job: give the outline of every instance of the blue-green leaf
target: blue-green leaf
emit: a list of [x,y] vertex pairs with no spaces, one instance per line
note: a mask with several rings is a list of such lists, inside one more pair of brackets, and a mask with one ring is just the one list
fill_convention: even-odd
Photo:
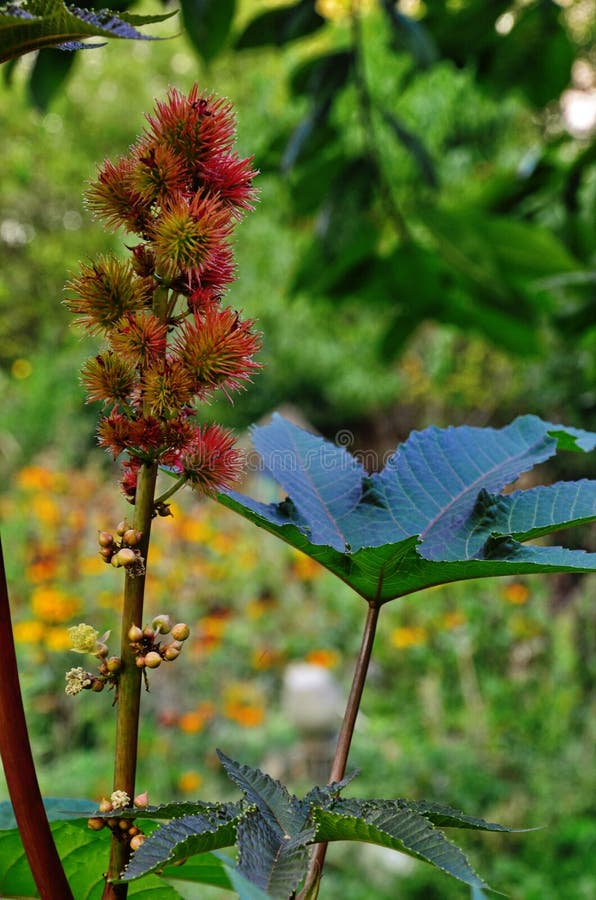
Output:
[[358,461],[345,451],[275,415],[269,425],[253,430],[253,439],[265,469],[288,495],[284,501],[268,505],[234,492],[219,495],[217,500],[321,562],[366,599],[382,602],[437,584],[480,577],[562,571],[596,571],[596,554],[547,546],[524,546],[521,542],[567,527],[596,520],[596,482],[563,483],[505,495],[499,493],[522,473],[553,456],[559,448],[589,451],[596,445],[596,434],[545,422],[534,416],[522,416],[503,429],[462,427],[414,432],[379,474],[368,476]]

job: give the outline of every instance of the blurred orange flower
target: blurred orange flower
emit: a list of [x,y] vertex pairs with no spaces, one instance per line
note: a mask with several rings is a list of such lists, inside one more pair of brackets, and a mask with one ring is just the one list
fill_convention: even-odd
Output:
[[322,571],[321,565],[311,558],[299,551],[294,551],[295,558],[292,567],[292,574],[299,579],[303,581],[311,581],[320,575]]
[[181,774],[178,780],[178,789],[183,793],[189,794],[199,789],[203,782],[202,776],[198,772],[191,770]]
[[214,715],[214,705],[209,701],[202,701],[195,709],[181,715],[178,721],[179,728],[184,732],[190,734],[197,733],[203,729],[205,725]]
[[513,605],[524,605],[528,600],[530,592],[527,586],[520,582],[513,582],[504,588],[503,595],[507,602]]
[[58,588],[41,586],[33,590],[31,597],[31,609],[38,618],[45,622],[62,623],[67,621],[80,611],[81,605],[78,599],[70,596]]
[[54,474],[47,469],[40,466],[31,466],[21,469],[17,476],[17,481],[18,485],[26,490],[52,490],[54,483]]
[[15,623],[13,629],[15,643],[39,643],[43,640],[45,628],[41,622],[32,620],[34,621],[24,621]]
[[306,657],[306,662],[326,668],[333,668],[337,666],[340,660],[340,656],[337,650],[321,648],[319,649],[315,649],[309,652]]
[[453,629],[463,625],[466,621],[466,616],[460,611],[449,611],[443,617],[442,624],[445,629]]

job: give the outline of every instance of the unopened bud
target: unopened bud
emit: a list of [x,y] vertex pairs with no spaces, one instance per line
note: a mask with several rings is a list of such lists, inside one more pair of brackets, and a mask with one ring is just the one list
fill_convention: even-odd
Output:
[[103,818],[94,817],[89,819],[88,820],[87,825],[89,829],[96,831],[100,830],[105,826],[105,822]]
[[139,643],[143,637],[143,631],[139,626],[132,624],[128,632],[128,637],[131,643]]
[[124,520],[117,525],[116,532],[118,536],[122,537],[125,533],[130,527],[127,522]]
[[165,614],[163,614],[155,617],[152,622],[152,628],[158,633],[164,634],[168,634],[171,630],[172,624],[170,616]]
[[122,819],[118,821],[118,828],[123,831],[128,831],[130,824],[129,820],[125,819]]
[[151,651],[146,654],[145,659],[145,665],[150,668],[154,669],[160,666],[162,662],[162,658],[158,652]]
[[146,663],[145,662],[145,657],[143,656],[137,656],[135,660],[135,663],[138,668],[144,668]]
[[105,549],[109,548],[113,545],[114,541],[113,535],[111,533],[104,531],[98,532],[98,540],[99,546]]
[[92,683],[91,690],[95,692],[100,692],[104,690],[105,684],[103,680],[99,678],[95,678]]
[[166,660],[171,661],[175,660],[180,654],[180,649],[169,644],[164,651],[164,655]]
[[105,813],[109,812],[114,808],[110,800],[104,797],[100,802],[98,807],[100,812]]
[[130,846],[131,850],[136,851],[144,843],[145,839],[145,835],[140,833],[134,836],[133,836],[130,842]]
[[102,547],[99,552],[100,556],[107,562],[110,562],[114,553],[114,549],[111,547]]
[[105,643],[98,641],[93,654],[99,658],[105,658],[109,652],[108,647]]
[[123,536],[123,542],[129,547],[134,547],[138,545],[140,541],[142,536],[141,532],[137,531],[134,529],[128,529]]
[[107,670],[110,674],[117,674],[121,670],[122,662],[121,658],[115,656],[111,656],[106,662],[106,666]]
[[143,637],[148,640],[153,641],[155,637],[155,632],[153,628],[147,625],[143,629]]
[[149,792],[145,791],[135,797],[133,802],[135,807],[144,808],[148,806],[148,793]]
[[183,623],[177,623],[172,627],[171,632],[172,638],[177,641],[185,641],[189,636],[190,630],[187,624]]
[[111,560],[111,564],[116,567],[133,565],[137,560],[137,556],[133,550],[129,548],[122,548],[116,553],[114,555]]

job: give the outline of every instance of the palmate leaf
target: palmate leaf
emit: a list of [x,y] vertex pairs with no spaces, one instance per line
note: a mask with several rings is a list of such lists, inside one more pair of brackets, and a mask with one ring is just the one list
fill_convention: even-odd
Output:
[[544,422],[534,416],[522,416],[503,429],[463,427],[414,432],[391,458],[381,473],[369,476],[356,458],[340,448],[274,414],[271,424],[253,430],[253,442],[261,457],[264,471],[271,475],[289,496],[282,502],[267,505],[235,492],[220,493],[217,500],[322,563],[368,601],[383,602],[436,584],[481,577],[562,571],[595,572],[596,554],[550,546],[523,545],[523,541],[596,519],[596,482],[584,480],[501,494],[519,475],[553,456],[559,448],[588,451],[596,447],[596,434]]
[[[411,809],[386,802],[379,806],[374,805],[367,809],[364,803],[361,815],[340,811],[335,807],[331,810],[314,810],[313,816],[317,826],[316,836],[318,841],[361,841],[375,844],[393,849],[430,864],[468,885],[483,888],[488,886],[474,871],[462,851],[448,839],[423,816]],[[351,801],[350,808],[358,805]]]
[[159,38],[142,34],[135,27],[162,21],[171,17],[174,12],[157,15],[143,16],[122,12],[116,13],[106,9],[102,10],[81,9],[74,5],[67,5],[61,0],[23,0],[23,2],[0,5],[0,63],[45,47],[58,47],[69,50],[102,45],[83,45],[80,41],[92,36],[140,40],[155,40]]

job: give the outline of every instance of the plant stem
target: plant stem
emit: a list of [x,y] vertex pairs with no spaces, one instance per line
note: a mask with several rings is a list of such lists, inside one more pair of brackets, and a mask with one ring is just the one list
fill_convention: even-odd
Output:
[[0,542],[0,632],[2,636],[2,674],[0,678],[0,751],[7,784],[16,820],[30,868],[42,900],[73,900],[73,896],[54,843],[41,796],[28,735],[18,674],[2,548]]
[[183,475],[175,481],[174,485],[160,495],[155,499],[155,506],[156,506],[166,501],[185,485],[187,481],[186,475]]
[[[337,742],[335,754],[330,773],[329,784],[340,781],[344,777],[350,748],[372,652],[381,604],[376,600],[369,603],[361,644],[353,676],[351,688]],[[321,842],[315,845],[304,887],[298,896],[298,900],[316,900],[318,893],[328,843]]]
[[[125,791],[132,800],[135,790],[142,670],[138,667],[128,639],[128,632],[131,625],[136,624],[142,627],[145,579],[145,574],[134,577],[125,574],[124,602],[123,606],[121,651],[122,665],[118,686],[118,691],[114,780],[114,790]],[[148,552],[158,465],[142,465],[139,474],[135,504],[134,528],[142,534],[140,549],[146,565]],[[128,861],[130,853],[128,844],[115,835],[112,840],[110,863],[102,900],[123,900],[127,893],[127,885],[114,885],[109,882],[109,878],[117,878]]]

